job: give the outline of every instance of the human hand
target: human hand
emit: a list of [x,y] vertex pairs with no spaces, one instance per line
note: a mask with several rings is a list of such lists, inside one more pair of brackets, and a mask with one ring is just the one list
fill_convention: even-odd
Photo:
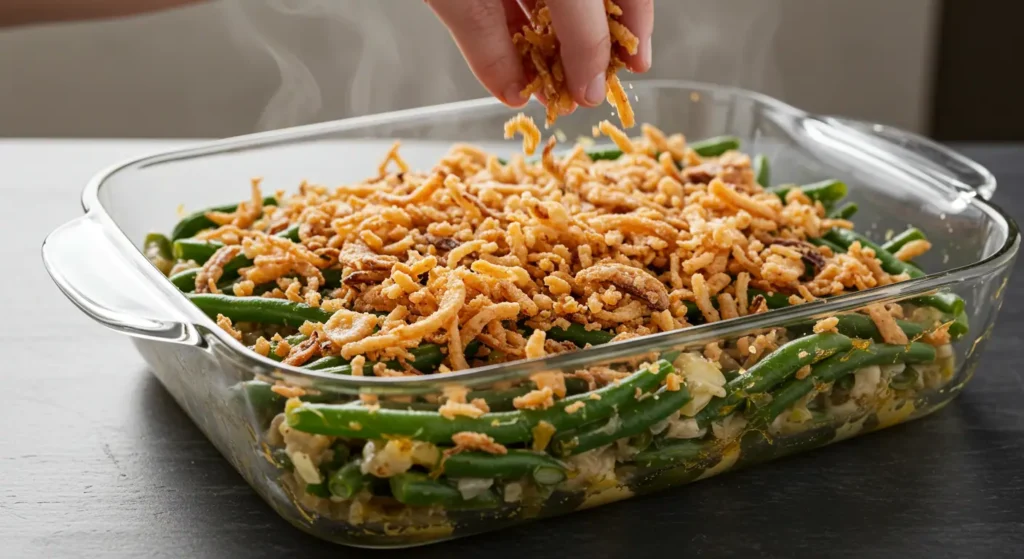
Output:
[[[489,92],[505,103],[515,108],[529,101],[520,94],[528,82],[521,59],[511,37],[529,23],[528,10],[533,7],[533,0],[425,0],[447,27],[474,74]],[[604,102],[606,71],[609,65],[611,39],[603,0],[547,0],[553,25],[560,42],[560,51],[570,92],[574,100],[582,106],[593,107]],[[618,53],[630,71],[645,72],[651,67],[652,58],[651,37],[653,29],[653,0],[615,0],[623,12],[620,21],[640,40],[636,54]]]

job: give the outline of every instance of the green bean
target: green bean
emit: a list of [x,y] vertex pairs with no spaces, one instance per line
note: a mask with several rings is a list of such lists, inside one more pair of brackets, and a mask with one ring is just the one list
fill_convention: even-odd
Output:
[[[175,241],[179,239],[191,237],[203,230],[209,228],[216,227],[215,223],[207,218],[206,213],[213,212],[229,213],[237,210],[239,204],[231,204],[229,205],[219,206],[206,209],[195,212],[185,217],[174,227],[170,240]],[[277,199],[273,196],[268,196],[263,199],[263,205],[272,206],[277,204]]]
[[[421,372],[431,372],[437,368],[444,359],[445,355],[437,344],[424,344],[408,351],[415,357],[408,365]],[[349,361],[340,356],[327,356],[316,360],[305,366],[306,369],[317,370],[328,374],[351,375],[351,366]],[[389,369],[398,370],[402,368],[400,363],[396,360],[386,362]],[[364,374],[377,363],[368,361],[364,366]]]
[[756,180],[759,185],[766,188],[770,186],[770,179],[771,173],[769,160],[766,155],[760,154],[754,158],[754,171],[756,176]]
[[[225,245],[219,241],[207,240],[201,240],[193,238],[178,239],[173,242],[171,251],[174,257],[181,260],[192,260],[199,264],[206,262],[214,253]],[[290,234],[293,229],[297,231],[298,225],[278,233],[277,236],[291,239]],[[246,259],[246,266],[252,265],[252,260]]]
[[327,482],[328,490],[332,496],[344,499],[350,499],[360,492],[366,484],[365,477],[361,470],[361,461],[357,459],[343,466],[329,475]]
[[809,199],[822,202],[826,207],[830,204],[840,200],[847,195],[847,185],[841,181],[835,180],[826,180],[821,182],[795,187],[791,185],[771,188],[769,191],[775,193],[778,197],[784,201],[788,193],[794,188],[799,188]]
[[627,408],[618,415],[593,425],[588,425],[572,431],[558,432],[552,440],[552,452],[563,457],[577,454],[612,443],[618,439],[636,435],[648,429],[651,425],[667,418],[691,401],[691,396],[685,386],[680,386],[678,391],[669,391],[664,388]]
[[708,442],[696,440],[676,440],[666,445],[643,451],[637,454],[633,460],[637,465],[646,468],[659,468],[683,465],[688,462],[693,462],[706,457],[714,447],[714,441]]
[[854,216],[859,211],[859,207],[856,203],[850,202],[835,209],[828,214],[830,218],[848,220]]
[[448,509],[463,508],[491,508],[499,505],[501,500],[491,491],[469,500],[464,499],[458,489],[441,481],[434,480],[424,474],[412,472],[406,472],[394,476],[389,479],[391,491],[396,500],[406,505],[415,506],[422,506],[441,505]]
[[148,233],[145,238],[142,247],[142,252],[146,259],[164,275],[168,275],[175,265],[169,239],[165,236],[159,233]]
[[[544,421],[557,430],[569,429],[608,417],[617,410],[635,401],[637,393],[648,392],[660,384],[673,368],[671,364],[662,360],[657,363],[654,370],[642,369],[618,383],[606,386],[593,392],[564,398],[548,409],[489,413],[476,418],[461,416],[449,419],[434,412],[407,411],[383,409],[375,410],[359,404],[328,405],[303,403],[286,412],[288,424],[297,430],[309,433],[361,438],[377,438],[386,435],[405,436],[426,442],[441,443],[450,441],[454,434],[466,431],[482,433],[490,436],[500,443],[519,443],[529,441],[533,436],[532,429]],[[573,413],[565,412],[566,408],[583,401],[584,407]]]
[[[844,229],[833,229],[826,233],[826,238],[845,247],[849,247],[854,242],[860,242],[862,246],[873,249],[884,270],[891,274],[899,274],[906,273],[912,278],[919,278],[925,275],[920,269],[913,265],[901,261],[880,246],[858,233]],[[935,308],[949,315],[954,320],[958,321],[955,331],[963,335],[967,334],[968,327],[966,314],[963,314],[965,303],[961,297],[951,293],[938,293],[932,295],[920,296],[911,301],[915,303]]]
[[[217,241],[203,241],[190,238],[174,240],[171,250],[174,258],[181,260],[190,260],[202,265],[219,249],[225,245]],[[253,261],[240,253],[223,266],[223,273],[222,280],[235,280],[239,269],[253,265]],[[171,276],[170,281],[183,292],[192,292],[195,287],[195,278],[198,273],[199,269],[195,268]],[[325,287],[338,287],[341,283],[341,270],[321,270],[325,280]]]
[[342,270],[338,269],[325,269],[320,271],[324,278],[324,287],[335,288],[341,286],[342,274]]
[[305,493],[312,495],[322,498],[329,498],[331,495],[326,482],[322,482],[318,484],[306,484],[305,489]]
[[740,149],[741,142],[739,138],[732,136],[719,136],[710,138],[693,143],[689,146],[699,155],[703,157],[714,157],[719,156],[729,151]]
[[[703,157],[710,157],[719,156],[729,151],[739,149],[740,145],[740,139],[732,136],[720,136],[699,141],[689,145],[697,154]],[[588,150],[587,153],[593,161],[604,160],[614,160],[619,158],[622,154],[621,150],[617,149],[607,149],[603,150]]]
[[882,245],[882,249],[890,253],[894,253],[910,242],[918,240],[926,240],[926,237],[922,231],[914,227],[911,227],[888,241]]
[[742,374],[742,370],[731,369],[727,369],[722,371],[723,375],[725,378],[726,382],[732,381],[733,379],[737,378]]
[[[487,403],[489,410],[493,412],[514,410],[513,402],[515,398],[525,395],[536,388],[535,383],[529,382],[513,388],[498,390],[485,390],[471,391],[467,396],[467,401],[482,399]],[[574,395],[583,393],[589,390],[588,382],[579,378],[570,377],[565,379],[567,395]]]
[[417,411],[437,411],[439,405],[426,402],[410,402],[388,401],[381,401],[377,404],[383,408],[398,410]]
[[[352,366],[348,363],[332,367],[312,369],[309,367],[305,367],[319,372],[325,374],[347,376],[352,375]],[[367,361],[364,365],[363,372],[363,376],[373,376],[367,373],[372,372],[372,368],[378,363],[374,361]]]
[[[276,281],[272,281],[256,285],[254,285],[250,296],[262,296],[279,288]],[[230,287],[230,289],[222,289],[222,291],[234,292],[234,286],[239,283],[235,277],[235,281]]]
[[573,323],[567,328],[554,327],[547,331],[547,338],[558,341],[568,341],[572,342],[578,346],[583,347],[588,344],[593,345],[601,345],[609,342],[616,335],[602,330],[588,330],[582,324]]
[[[312,369],[324,374],[345,376],[352,375],[352,366],[348,363],[344,363],[346,364],[326,368]],[[363,372],[363,376],[371,376],[372,368],[378,363],[375,361],[367,361],[364,365]]]
[[674,363],[677,358],[682,354],[682,350],[670,350],[663,352],[659,355],[659,359]]
[[274,416],[284,410],[285,398],[272,391],[272,385],[266,382],[257,380],[250,380],[241,382],[232,386],[232,391],[239,399],[240,405],[252,412],[260,426],[268,424]]
[[214,253],[225,245],[217,241],[211,241],[199,240],[192,238],[187,238],[174,241],[172,247],[173,254],[176,259],[183,260],[191,260],[199,264],[205,263]]
[[232,279],[237,276],[237,272],[242,268],[250,266],[253,264],[252,260],[247,258],[243,254],[239,254],[226,263],[222,268],[223,270],[222,279]]
[[748,289],[748,299],[751,300],[759,295],[764,297],[769,309],[775,309],[790,307],[789,296],[778,292],[769,293],[762,290],[750,288],[752,289]]
[[913,363],[934,361],[936,355],[934,348],[926,344],[915,342],[908,345],[874,344],[862,349],[857,349],[830,357],[813,366],[811,374],[803,379],[793,379],[772,394],[771,402],[756,411],[751,423],[755,425],[766,425],[808,393],[818,384],[834,382],[840,378],[859,369],[874,365],[894,364],[902,362]]
[[965,310],[965,303],[963,299],[954,293],[943,292],[917,297],[911,301],[917,304],[932,307],[948,315],[955,316],[961,315]]
[[163,259],[168,260],[172,258],[171,244],[169,240],[165,235],[158,233],[150,233],[145,236],[143,247],[143,251],[146,256],[151,258],[157,256]]
[[286,238],[294,242],[300,242],[299,232],[300,226],[299,224],[295,224],[280,232],[275,235],[277,236]]
[[726,397],[712,400],[697,416],[697,420],[700,425],[705,425],[718,418],[726,416],[742,403],[748,395],[766,392],[795,373],[799,369],[807,365],[815,363],[852,347],[852,339],[840,334],[815,334],[794,340],[782,346],[754,365],[744,373],[725,385]]
[[[218,282],[218,287],[223,288],[229,286],[237,276],[238,269],[253,265],[251,260],[240,254],[232,259],[222,267],[223,271],[221,282]],[[186,293],[194,292],[196,278],[200,269],[198,267],[178,273],[168,278],[178,289]],[[208,256],[202,260],[204,262],[210,257]]]
[[586,152],[592,161],[607,160],[615,160],[622,156],[622,151],[619,149],[607,149],[605,150],[589,150]]
[[[705,157],[719,156],[731,150],[737,150],[740,146],[740,140],[732,136],[720,136],[699,141],[690,145],[698,155]],[[607,160],[615,160],[622,156],[622,150],[615,148],[596,148],[585,151],[592,161]],[[535,163],[539,161],[540,157],[532,157],[526,160],[529,163]],[[502,158],[498,158],[498,162],[502,165],[507,165],[509,160]]]
[[463,452],[451,455],[443,462],[444,474],[450,478],[473,478],[514,480],[530,477],[540,485],[554,485],[566,479],[566,466],[560,462],[546,454],[522,450],[509,450],[507,454],[498,455],[481,452]]
[[837,202],[846,196],[848,191],[847,185],[844,182],[836,180],[826,180],[820,182],[801,186],[801,191],[812,200],[821,201],[827,208],[833,203]]
[[968,317],[965,311],[960,311],[955,314],[948,330],[952,340],[959,340],[969,332]]
[[420,372],[430,372],[438,368],[446,356],[442,351],[441,347],[435,344],[424,344],[416,348],[411,349],[410,352],[414,357],[413,361],[408,364]]
[[829,247],[834,254],[845,254],[847,251],[847,249],[837,244],[822,238],[808,238],[808,242],[820,247],[825,246]]
[[[607,160],[615,160],[622,156],[622,152],[620,149],[610,147],[608,148],[595,148],[584,151],[592,161]],[[526,159],[525,161],[532,164],[541,161],[541,156],[535,156]],[[497,161],[502,165],[508,165],[508,160],[503,158],[498,158]]]
[[187,293],[193,291],[195,288],[195,281],[199,268],[195,268],[180,272],[169,277],[169,281],[181,291]]
[[[262,427],[269,425],[275,416],[284,411],[286,399],[273,391],[273,385],[259,380],[251,380],[238,383],[229,388],[239,410],[246,414],[251,413],[255,421]],[[318,394],[316,395],[305,395],[300,399],[307,401],[321,402],[331,400],[332,396]]]
[[237,322],[252,322],[281,325],[297,328],[307,321],[317,323],[326,322],[332,314],[321,309],[285,300],[260,297],[238,297],[219,294],[189,294],[188,298],[210,317],[215,318],[219,313]]
[[321,357],[304,365],[304,368],[312,370],[316,370],[333,369],[349,365],[349,360],[339,356],[332,355]]
[[906,273],[912,278],[919,278],[925,275],[921,270],[911,264],[903,262],[866,237],[854,231],[846,229],[835,228],[830,230],[825,234],[824,238],[848,249],[855,242],[859,242],[863,248],[871,248],[874,252],[882,267],[887,273],[896,275]]
[[[284,338],[289,346],[295,346],[305,341],[309,337],[303,334],[296,334]],[[284,358],[282,356],[278,356],[276,352],[279,345],[279,342],[270,341],[270,350],[267,357],[275,361],[280,361]]]
[[[268,419],[272,417],[283,410],[286,399],[272,390],[274,386],[264,381],[254,379],[233,385],[232,390],[243,397],[257,414]],[[317,402],[325,402],[336,398],[335,396],[324,394],[308,394],[301,397],[302,401]]]
[[[836,328],[840,334],[853,338],[872,340],[880,342],[884,341],[872,319],[868,316],[862,314],[851,313],[835,315],[838,320]],[[909,339],[913,340],[922,336],[925,330],[921,325],[910,321],[896,320],[897,324]],[[808,322],[790,327],[792,331],[804,335],[811,333],[814,323]]]

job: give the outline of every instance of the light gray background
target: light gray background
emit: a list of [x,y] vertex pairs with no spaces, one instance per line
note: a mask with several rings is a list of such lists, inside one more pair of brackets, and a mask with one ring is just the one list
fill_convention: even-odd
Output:
[[[483,96],[485,92],[472,77],[444,29],[421,0],[222,0],[210,4],[118,21],[67,24],[0,31],[0,136],[209,137],[235,135],[252,131]],[[938,0],[657,0],[654,67],[648,77],[693,79],[753,88],[782,98],[802,108],[875,120],[923,132],[927,126]]]

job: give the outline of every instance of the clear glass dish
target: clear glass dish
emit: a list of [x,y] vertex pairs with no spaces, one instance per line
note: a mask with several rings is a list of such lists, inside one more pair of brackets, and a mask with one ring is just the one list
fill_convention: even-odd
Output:
[[[403,154],[413,168],[427,168],[455,142],[471,142],[507,155],[519,150],[518,142],[499,141],[503,123],[513,112],[490,99],[352,119],[230,139],[122,163],[96,176],[83,191],[85,215],[55,230],[43,244],[43,261],[56,284],[84,312],[106,326],[129,335],[158,378],[228,460],[275,510],[297,527],[333,542],[364,547],[411,546],[485,531],[532,519],[557,515],[688,482],[927,415],[948,403],[970,380],[996,316],[1021,239],[1011,218],[987,202],[997,185],[983,167],[925,139],[891,128],[807,114],[770,98],[742,90],[688,82],[638,82],[630,86],[638,119],[695,139],[725,134],[740,136],[744,152],[767,154],[778,182],[803,184],[826,178],[841,178],[851,186],[850,199],[860,205],[857,228],[878,240],[911,224],[925,231],[935,248],[917,262],[930,276],[814,303],[620,342],[541,359],[501,364],[452,374],[393,378],[333,376],[279,364],[252,352],[217,327],[142,256],[139,245],[147,232],[172,228],[180,203],[192,210],[243,198],[250,176],[262,176],[269,190],[294,188],[303,178],[334,185],[376,175],[379,158],[396,138],[403,140]],[[722,421],[702,446],[670,445],[661,458],[638,462],[631,442],[609,445],[590,458],[569,463],[569,478],[554,485],[500,481],[499,502],[483,507],[407,506],[366,489],[359,499],[320,498],[303,492],[301,477],[278,460],[279,435],[269,426],[285,404],[261,382],[278,380],[319,393],[324,401],[347,402],[372,394],[382,402],[435,401],[447,386],[460,385],[474,390],[503,389],[542,371],[572,372],[604,365],[628,369],[672,351],[701,352],[712,342],[731,349],[747,336],[776,332],[782,335],[818,319],[879,302],[902,302],[912,312],[915,297],[939,291],[962,297],[970,332],[940,351],[938,364],[917,377],[912,387],[878,384],[865,405],[820,404],[830,413],[784,414],[785,419],[760,428]],[[557,127],[570,138],[587,135],[602,113],[594,109],[559,119]],[[538,120],[544,110],[533,103],[525,111]]]

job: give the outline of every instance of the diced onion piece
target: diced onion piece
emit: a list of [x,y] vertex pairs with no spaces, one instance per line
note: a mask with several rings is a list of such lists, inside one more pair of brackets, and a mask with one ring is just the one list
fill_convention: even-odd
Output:
[[682,416],[693,417],[707,405],[713,397],[726,397],[724,388],[726,380],[722,373],[714,364],[700,356],[692,353],[683,353],[675,361],[676,369],[682,374],[692,398],[681,410]]
[[290,452],[290,458],[294,466],[295,471],[304,482],[315,485],[322,482],[322,478],[318,470],[307,453],[299,451]]
[[486,493],[494,483],[494,479],[484,478],[460,478],[457,483],[457,488],[465,500],[470,500],[480,496]]

